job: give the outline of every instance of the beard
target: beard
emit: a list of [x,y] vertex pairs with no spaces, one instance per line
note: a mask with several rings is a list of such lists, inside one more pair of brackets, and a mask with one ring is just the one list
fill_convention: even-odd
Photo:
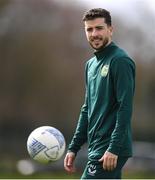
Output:
[[107,37],[104,38],[104,39],[101,37],[92,37],[94,38],[90,39],[89,43],[93,49],[96,49],[94,50],[98,51],[104,48],[109,42],[109,38]]

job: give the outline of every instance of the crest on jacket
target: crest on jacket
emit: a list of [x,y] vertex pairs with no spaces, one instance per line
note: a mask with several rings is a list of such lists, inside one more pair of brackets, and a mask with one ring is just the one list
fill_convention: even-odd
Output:
[[106,77],[108,73],[109,69],[109,65],[104,65],[101,70],[101,76]]

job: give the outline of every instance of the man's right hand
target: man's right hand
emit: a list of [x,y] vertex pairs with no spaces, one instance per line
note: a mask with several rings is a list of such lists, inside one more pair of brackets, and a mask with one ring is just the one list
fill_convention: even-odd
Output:
[[64,162],[64,167],[66,171],[71,173],[75,172],[74,162],[76,155],[75,157],[75,153],[71,152],[68,152],[65,157]]

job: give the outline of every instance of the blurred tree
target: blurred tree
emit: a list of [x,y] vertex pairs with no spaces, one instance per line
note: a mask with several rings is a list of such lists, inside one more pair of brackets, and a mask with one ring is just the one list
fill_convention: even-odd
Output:
[[0,3],[0,9],[1,9],[5,8],[6,4],[7,6],[10,1],[11,0],[1,0]]

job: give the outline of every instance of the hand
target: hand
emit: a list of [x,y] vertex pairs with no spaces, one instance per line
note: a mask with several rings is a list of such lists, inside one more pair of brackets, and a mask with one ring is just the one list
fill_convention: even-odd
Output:
[[64,162],[64,166],[65,170],[71,173],[75,172],[74,162],[76,155],[75,157],[75,153],[71,152],[68,152],[65,157]]
[[107,151],[106,151],[102,157],[101,158],[100,160],[99,158],[99,162],[103,162],[103,169],[106,170],[111,171],[115,169],[117,165],[117,162],[118,156],[114,154]]

